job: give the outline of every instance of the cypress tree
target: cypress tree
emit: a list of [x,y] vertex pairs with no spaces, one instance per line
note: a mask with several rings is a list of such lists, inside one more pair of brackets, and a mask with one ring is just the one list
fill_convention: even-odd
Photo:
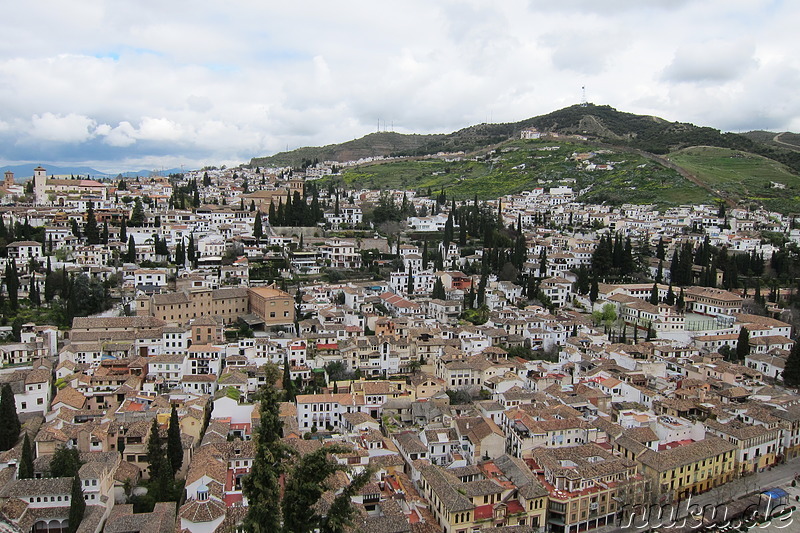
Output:
[[127,218],[123,217],[121,223],[119,240],[121,241],[119,242],[126,242],[128,238],[127,233],[127,224],[126,219]]
[[31,275],[31,279],[29,291],[29,300],[32,306],[39,307],[41,304],[41,299],[40,294],[34,273],[32,271]]
[[128,240],[128,244],[127,261],[131,263],[136,263],[136,253],[135,242],[132,234]]
[[446,300],[446,293],[445,288],[441,279],[442,278],[437,278],[434,284],[433,290],[431,294],[431,298],[435,299]]
[[87,217],[84,231],[88,244],[100,244],[100,236],[92,202],[89,202],[87,209]]
[[659,301],[658,294],[658,288],[656,283],[654,283],[652,288],[651,290],[651,294],[649,298],[649,302],[653,305],[658,305]]
[[6,287],[8,293],[10,309],[14,311],[18,309],[18,301],[19,279],[15,259],[12,258],[10,262],[6,263],[5,275],[4,275]]
[[800,387],[800,342],[795,342],[786,361],[784,370],[782,376],[784,383],[787,387]]
[[682,287],[681,290],[677,299],[676,304],[677,309],[679,312],[683,312],[685,308],[685,307],[684,291]]
[[167,456],[172,469],[173,477],[180,469],[183,462],[183,449],[181,439],[181,432],[178,414],[175,406],[173,403],[171,412],[168,430],[167,445]]
[[295,393],[294,384],[291,380],[290,367],[288,356],[285,355],[284,358],[283,367],[282,386],[285,391],[285,401],[292,402],[295,400]]
[[79,476],[75,475],[72,482],[71,498],[68,523],[68,533],[76,533],[83,519],[86,505]]
[[597,300],[599,292],[599,288],[598,284],[597,277],[593,277],[591,280],[591,284],[589,294],[590,300],[593,304]]
[[2,393],[0,393],[0,451],[5,451],[11,449],[16,443],[19,437],[21,427],[18,415],[13,391],[7,382],[2,388]]
[[743,361],[750,352],[749,335],[749,331],[743,326],[740,330],[739,335],[737,340],[736,351],[736,355],[738,360]]
[[149,464],[149,471],[150,479],[155,479],[158,477],[160,468],[161,458],[164,452],[159,433],[159,429],[157,420],[155,417],[152,423],[147,446],[147,460]]
[[22,449],[21,458],[18,474],[18,479],[31,479],[34,475],[34,467],[33,463],[34,457],[30,441],[27,433],[25,433]]
[[262,219],[260,211],[258,211],[255,216],[253,235],[259,243],[261,239],[263,235]]

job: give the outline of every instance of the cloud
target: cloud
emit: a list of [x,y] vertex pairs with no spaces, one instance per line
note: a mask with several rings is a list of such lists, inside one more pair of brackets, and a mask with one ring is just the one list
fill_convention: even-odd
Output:
[[[6,34],[0,45],[0,160],[92,161],[105,168],[136,163],[197,166],[241,161],[283,149],[343,142],[376,130],[378,120],[398,131],[413,133],[448,132],[483,121],[517,121],[579,102],[584,84],[589,100],[621,109],[722,128],[772,127],[786,129],[800,124],[800,110],[792,93],[800,63],[795,54],[793,23],[800,17],[800,4],[762,0],[639,0],[566,0],[548,3],[514,0],[499,3],[410,1],[398,4],[346,0],[344,5],[317,0],[300,3],[281,3],[240,0],[235,10],[224,4],[119,0],[112,10],[102,3],[7,3],[0,10]],[[29,31],[29,20],[37,20],[37,32]]]
[[754,56],[755,48],[753,44],[745,42],[733,42],[715,41],[691,46],[682,46],[677,49],[672,62],[664,69],[663,78],[666,81],[696,83],[715,82],[725,82],[737,79],[748,70],[757,67],[757,61]]
[[65,116],[58,115],[48,112],[46,112],[41,115],[34,115],[31,119],[31,124],[30,135],[34,138],[47,141],[69,143],[80,143],[89,139],[93,136],[93,132],[96,122],[92,119],[88,117],[72,113]]

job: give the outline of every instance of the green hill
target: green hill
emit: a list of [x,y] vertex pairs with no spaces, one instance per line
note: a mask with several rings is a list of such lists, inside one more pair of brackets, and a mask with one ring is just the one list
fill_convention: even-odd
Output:
[[740,134],[756,142],[777,148],[796,151],[800,151],[800,134],[788,132],[782,132],[778,133],[760,130],[756,130]]
[[669,154],[668,159],[689,171],[724,197],[739,202],[749,202],[755,205],[761,204],[769,209],[782,212],[797,211],[800,200],[800,177],[784,165],[768,158],[750,153],[722,148],[701,146],[688,148]]
[[[585,202],[617,204],[626,203],[654,203],[662,206],[688,202],[712,202],[714,196],[699,186],[687,180],[677,172],[634,152],[626,150],[599,150],[596,144],[561,139],[552,141],[538,140],[521,140],[507,141],[491,152],[455,161],[446,161],[442,159],[405,160],[365,165],[344,171],[341,175],[327,178],[322,182],[334,181],[349,188],[411,189],[425,195],[429,189],[434,192],[444,188],[452,198],[469,199],[476,195],[481,199],[490,199],[539,187],[571,186]],[[573,154],[595,152],[591,160],[596,170],[590,170],[573,158]],[[599,170],[604,165],[610,165],[612,170]]]
[[299,167],[306,161],[336,161],[341,162],[358,160],[364,158],[376,156],[387,156],[398,152],[413,153],[422,146],[439,138],[444,135],[409,135],[390,132],[379,132],[370,134],[358,139],[339,144],[334,144],[321,147],[306,147],[265,157],[252,158],[249,166],[272,166],[279,167],[286,166]]
[[[408,160],[365,165],[347,171],[339,178],[352,187],[431,189],[446,187],[458,196],[490,198],[539,186],[567,183],[582,191],[581,198],[588,201],[656,203],[666,205],[725,199],[760,203],[781,211],[797,210],[791,193],[800,170],[800,135],[791,133],[751,132],[744,134],[724,133],[713,128],[669,121],[656,117],[621,112],[611,107],[589,104],[584,106],[576,105],[514,123],[474,125],[449,134],[427,135],[405,135],[393,133],[376,133],[345,143],[318,148],[305,148],[265,158],[253,158],[251,165],[301,165],[304,161],[321,160],[346,161],[371,156],[420,156],[446,152],[466,152],[464,161],[448,163],[437,160]],[[623,161],[611,171],[589,172],[578,170],[561,149],[575,151],[612,149],[614,157]],[[570,135],[570,139],[558,138],[559,151],[543,155],[530,153],[532,144],[519,142],[521,130],[533,127],[546,134]],[[746,166],[739,156],[728,156],[726,152],[682,151],[693,147],[712,147],[745,154]],[[506,151],[485,160],[486,154],[496,148]],[[770,182],[783,183],[788,189],[770,189]],[[736,188],[736,180],[743,180],[744,187]],[[657,157],[672,153],[668,161]],[[574,136],[585,137],[582,145]],[[524,160],[518,160],[518,154],[526,154]]]

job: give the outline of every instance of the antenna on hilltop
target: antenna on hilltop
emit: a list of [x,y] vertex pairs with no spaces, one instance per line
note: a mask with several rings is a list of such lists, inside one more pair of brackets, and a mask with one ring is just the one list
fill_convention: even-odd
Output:
[[582,107],[586,107],[588,106],[588,102],[586,96],[586,91],[585,86],[582,86],[582,93],[580,105]]

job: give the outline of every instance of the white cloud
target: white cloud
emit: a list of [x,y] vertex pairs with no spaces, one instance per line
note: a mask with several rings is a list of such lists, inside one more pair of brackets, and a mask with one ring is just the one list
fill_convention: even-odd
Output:
[[754,56],[755,48],[752,43],[723,41],[712,42],[679,47],[672,62],[664,71],[664,79],[668,81],[683,82],[725,82],[738,79],[750,69],[757,67],[757,62]]
[[65,116],[58,115],[48,112],[46,112],[41,115],[33,115],[31,122],[30,136],[41,140],[68,143],[80,143],[90,139],[93,135],[93,130],[96,123],[94,120],[88,117],[71,113]]
[[41,159],[56,153],[54,145],[64,144],[63,157],[113,164],[181,160],[188,165],[241,161],[276,150],[346,141],[375,130],[379,119],[403,132],[446,132],[479,122],[519,120],[579,102],[583,84],[591,102],[721,128],[770,127],[783,130],[800,125],[800,110],[792,93],[800,66],[795,50],[793,23],[800,17],[800,4],[762,0],[658,0],[626,1],[565,0],[553,3],[512,0],[491,5],[476,1],[435,3],[413,0],[398,5],[363,1],[280,3],[241,0],[235,7],[184,0],[162,3],[122,0],[112,3],[5,3],[0,9],[4,38],[0,43],[0,131],[3,135],[0,159]]

